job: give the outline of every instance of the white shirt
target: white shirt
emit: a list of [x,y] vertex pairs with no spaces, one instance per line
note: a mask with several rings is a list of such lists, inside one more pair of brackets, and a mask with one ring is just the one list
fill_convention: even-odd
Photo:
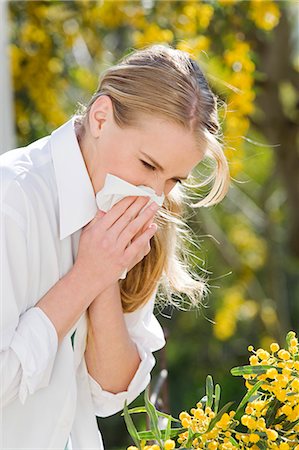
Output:
[[[39,140],[26,147],[10,151],[0,157],[1,177],[1,276],[0,399],[2,418],[0,434],[0,449],[26,449],[30,450],[57,449],[63,450],[68,439],[73,449],[102,449],[103,447],[95,416],[107,417],[121,410],[126,399],[130,403],[144,390],[150,379],[150,372],[156,362],[151,352],[161,349],[165,343],[163,331],[153,313],[155,294],[145,306],[132,313],[124,314],[125,321],[132,340],[136,343],[141,359],[139,367],[126,391],[114,394],[104,390],[88,373],[84,355],[86,345],[87,327],[86,312],[59,344],[55,327],[43,311],[35,305],[52,286],[72,268],[76,257],[81,230],[96,214],[97,208],[93,188],[77,140],[72,119],[47,137]],[[74,350],[70,338],[75,329]]]

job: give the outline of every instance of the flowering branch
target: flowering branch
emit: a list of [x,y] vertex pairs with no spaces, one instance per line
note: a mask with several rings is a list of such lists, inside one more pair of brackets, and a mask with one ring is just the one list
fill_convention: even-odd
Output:
[[[298,340],[295,333],[291,331],[286,335],[286,349],[281,349],[277,343],[271,343],[270,352],[263,349],[254,350],[252,346],[247,347],[249,351],[253,353],[250,357],[248,365],[231,369],[231,373],[236,376],[243,376],[248,391],[235,410],[229,410],[233,402],[227,403],[218,413],[221,387],[217,384],[214,388],[213,378],[209,375],[206,380],[206,394],[189,413],[185,411],[181,412],[178,420],[167,414],[158,411],[150,401],[147,388],[145,395],[145,406],[129,410],[125,404],[124,415],[128,430],[137,446],[130,446],[127,450],[150,450],[197,449],[218,450],[241,449],[264,450],[268,449],[281,450],[299,450],[299,353]],[[147,413],[150,418],[151,430],[138,432],[134,425],[130,415],[135,413]],[[167,419],[167,425],[165,430],[160,430],[158,426],[159,415]],[[171,427],[180,422],[181,426]],[[148,444],[152,440],[155,444]]]

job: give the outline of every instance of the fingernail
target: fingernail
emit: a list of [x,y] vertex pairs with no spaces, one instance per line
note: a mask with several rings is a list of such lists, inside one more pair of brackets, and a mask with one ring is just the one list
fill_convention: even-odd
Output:
[[150,230],[152,235],[154,235],[157,230],[157,226],[155,224],[151,224],[149,227]]
[[151,202],[150,209],[152,209],[154,211],[158,210],[159,206],[157,203],[153,202],[152,204]]

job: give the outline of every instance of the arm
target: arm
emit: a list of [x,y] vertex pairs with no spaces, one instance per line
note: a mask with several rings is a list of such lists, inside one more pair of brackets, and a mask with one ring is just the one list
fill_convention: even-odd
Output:
[[24,404],[28,395],[49,384],[58,347],[58,342],[66,334],[95,297],[96,293],[86,286],[78,274],[71,271],[54,285],[43,298],[33,307],[27,308],[28,296],[33,295],[29,285],[30,273],[30,251],[27,244],[25,223],[13,208],[3,203],[1,207],[1,222],[0,245],[1,262],[0,323],[0,406],[5,406],[19,397],[20,401]]
[[[141,226],[154,214],[154,210],[147,209],[140,218],[133,221],[134,226],[129,227],[127,216],[132,217],[130,209],[137,210],[144,206],[144,201],[138,200],[135,205],[131,197],[118,202],[107,215],[101,212],[81,232],[78,255],[73,268],[46,293],[34,307],[26,308],[28,301],[27,295],[31,295],[29,283],[30,253],[26,237],[26,220],[10,206],[2,207],[1,226],[1,264],[3,287],[1,294],[1,307],[3,312],[1,316],[0,363],[1,404],[8,404],[18,396],[23,404],[29,394],[33,394],[36,390],[49,384],[57,350],[58,344],[86,310],[95,297],[117,281],[123,271],[133,260],[156,230],[148,230],[127,250],[127,246]],[[114,240],[123,229],[123,238],[116,247]]]
[[28,285],[30,261],[26,237],[25,224],[20,216],[9,206],[4,203],[1,206],[1,231],[0,235],[1,261],[1,284],[0,307],[1,311],[0,344],[0,402],[1,406],[7,405],[18,397],[23,404],[26,399],[27,395],[48,384],[52,370],[57,349],[57,335],[54,326],[43,312],[38,308],[33,307],[26,310],[27,296],[32,294]]
[[[137,349],[140,361],[137,367],[134,365],[135,357],[135,351],[129,351],[129,359],[125,361],[125,357],[121,353],[121,349],[123,342],[118,343],[114,348],[114,354],[107,351],[110,346],[110,338],[114,339],[120,335],[116,325],[115,330],[116,336],[110,336],[114,329],[109,330],[109,326],[108,322],[103,326],[108,329],[108,333],[105,338],[105,333],[101,334],[100,340],[105,348],[103,352],[108,352],[106,360],[98,353],[90,351],[89,356],[87,354],[87,347],[84,360],[87,363],[84,370],[88,373],[95,414],[101,417],[107,417],[123,409],[125,399],[129,405],[145,388],[150,380],[150,373],[155,364],[155,359],[152,352],[159,350],[165,345],[165,341],[163,331],[153,312],[156,294],[156,289],[148,302],[143,306],[133,312],[122,314],[121,325],[125,327],[124,334],[129,341],[129,348],[133,342]],[[95,299],[97,306],[93,309],[94,302],[89,308],[89,315],[92,309],[95,315],[97,320],[99,315],[104,323],[106,310],[102,309],[102,305],[101,300],[107,299],[111,300],[111,305],[114,299],[112,290],[109,298],[109,291]],[[90,337],[96,341],[99,337]],[[110,364],[110,369],[104,365]],[[109,381],[113,380],[113,386]],[[123,388],[123,391],[118,391]]]
[[141,361],[135,344],[131,339],[128,330],[126,326],[122,309],[120,291],[118,283],[117,283],[96,297],[88,309],[89,323],[87,344],[85,354],[85,358],[89,374],[101,385],[104,390],[114,393],[126,390],[138,367]]
[[86,283],[87,278],[82,271],[78,271],[74,265],[73,268],[62,278],[37,302],[36,306],[42,310],[52,322],[56,330],[58,338],[58,342],[60,343],[66,334],[79,319],[86,310],[96,296],[97,290],[94,289],[93,284]]

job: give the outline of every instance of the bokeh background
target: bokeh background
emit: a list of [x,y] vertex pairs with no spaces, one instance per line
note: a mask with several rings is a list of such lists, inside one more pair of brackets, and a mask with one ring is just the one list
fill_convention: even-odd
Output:
[[[299,149],[299,3],[295,1],[250,0],[178,1],[161,0],[87,1],[6,1],[5,22],[8,36],[16,145],[21,146],[49,133],[69,118],[75,111],[79,103],[86,103],[95,90],[100,72],[133,48],[140,48],[153,43],[167,43],[177,48],[189,51],[201,66],[219,100],[219,115],[223,130],[224,148],[231,169],[232,185],[227,197],[219,206],[192,211],[188,223],[197,239],[194,262],[199,272],[209,273],[210,291],[207,305],[197,312],[165,310],[157,316],[168,336],[166,348],[157,354],[157,364],[153,372],[152,391],[162,368],[168,369],[168,378],[162,387],[160,407],[174,415],[191,408],[203,395],[206,375],[210,374],[222,387],[222,402],[240,399],[244,391],[242,380],[230,376],[230,367],[246,364],[248,344],[266,348],[273,340],[283,344],[286,332],[292,329],[298,332],[299,310]],[[98,420],[107,448],[124,448],[130,441],[121,416]],[[143,403],[141,396],[133,405]]]

